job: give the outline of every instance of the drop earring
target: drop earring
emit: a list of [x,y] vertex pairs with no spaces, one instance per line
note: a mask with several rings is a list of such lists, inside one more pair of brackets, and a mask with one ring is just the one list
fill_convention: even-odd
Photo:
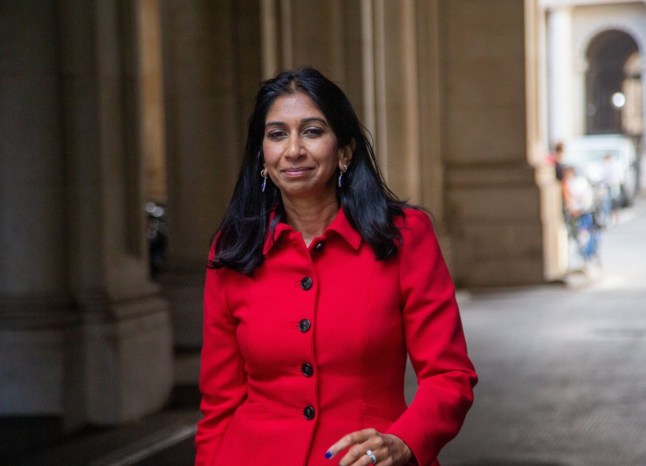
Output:
[[346,172],[348,167],[344,164],[340,169],[340,173],[338,177],[338,187],[341,188],[343,187],[343,176],[345,172]]
[[265,193],[267,182],[267,173],[266,169],[262,169],[260,172],[260,174],[263,179],[261,185],[261,192]]

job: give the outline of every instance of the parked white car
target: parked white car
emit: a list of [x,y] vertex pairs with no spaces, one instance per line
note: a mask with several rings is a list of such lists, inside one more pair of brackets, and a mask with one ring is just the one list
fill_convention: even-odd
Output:
[[606,135],[589,135],[571,139],[566,142],[562,164],[573,166],[584,175],[593,183],[602,183],[604,178],[604,156],[611,155],[615,161],[616,175],[619,179],[620,189],[613,200],[622,206],[630,205],[633,201],[637,191],[639,174],[638,161],[634,144],[630,138],[622,135],[610,134]]

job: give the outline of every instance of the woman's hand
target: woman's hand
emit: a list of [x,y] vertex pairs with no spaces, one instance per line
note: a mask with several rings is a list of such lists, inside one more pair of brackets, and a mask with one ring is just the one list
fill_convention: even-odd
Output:
[[[375,464],[382,466],[399,466],[407,464],[412,457],[412,453],[409,447],[398,437],[392,434],[382,434],[374,429],[370,428],[348,434],[331,446],[326,454],[326,458],[331,459],[344,449],[349,448],[348,452],[340,459],[339,466],[364,466]],[[370,451],[376,460],[376,463],[367,452]]]

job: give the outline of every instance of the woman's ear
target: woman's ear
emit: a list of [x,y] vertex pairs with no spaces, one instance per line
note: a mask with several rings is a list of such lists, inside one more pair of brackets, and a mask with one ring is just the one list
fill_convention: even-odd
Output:
[[353,138],[350,143],[340,148],[341,152],[339,159],[339,168],[345,167],[347,170],[347,166],[350,165],[356,147],[356,143]]

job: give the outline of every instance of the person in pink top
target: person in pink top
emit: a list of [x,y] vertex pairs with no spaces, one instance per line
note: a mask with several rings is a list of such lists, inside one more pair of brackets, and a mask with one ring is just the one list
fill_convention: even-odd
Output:
[[[253,464],[291,466],[436,465],[439,452],[458,432],[472,403],[477,377],[467,351],[453,284],[439,248],[430,218],[423,210],[399,201],[385,184],[377,166],[372,147],[344,91],[312,67],[282,73],[262,83],[249,122],[245,156],[230,204],[210,249],[204,293],[204,320],[200,380],[202,420],[198,421],[196,466],[247,466]],[[408,407],[404,397],[404,376],[408,355],[418,379],[418,391]]]

